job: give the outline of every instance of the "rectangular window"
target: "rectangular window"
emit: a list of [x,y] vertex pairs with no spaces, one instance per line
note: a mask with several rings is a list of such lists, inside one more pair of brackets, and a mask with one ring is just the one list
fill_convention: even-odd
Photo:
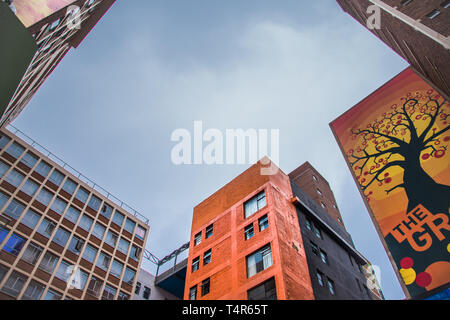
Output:
[[3,149],[11,140],[8,136],[1,134],[0,135],[0,149]]
[[0,264],[0,282],[2,281],[9,269],[10,268],[7,268],[4,266]]
[[27,280],[27,277],[22,274],[15,271],[13,271],[5,283],[1,290],[3,292],[13,297],[17,298],[17,297],[21,291],[25,284]]
[[20,219],[19,218],[22,214],[25,209],[25,206],[21,203],[14,199],[13,199],[4,211],[5,214],[12,218],[16,220]]
[[31,280],[22,297],[22,300],[40,300],[45,288],[45,286],[38,282],[34,280]]
[[136,273],[137,272],[132,269],[127,267],[124,274],[123,281],[131,285],[132,286],[134,282],[136,274]]
[[142,283],[138,282],[136,284],[135,290],[135,294],[138,295],[140,294],[141,284]]
[[131,258],[137,261],[138,261],[140,257],[141,249],[138,247],[134,245],[132,245],[130,255]]
[[317,238],[322,239],[323,239],[322,236],[321,230],[319,229],[315,226],[314,227],[314,232]]
[[310,241],[311,249],[314,255],[319,255],[319,249],[317,245],[315,243],[311,242]]
[[31,264],[34,265],[36,264],[40,256],[43,251],[43,248],[33,243],[30,243],[25,250],[23,255],[22,258],[22,259]]
[[50,181],[56,185],[59,186],[62,182],[63,181],[65,176],[62,173],[55,169],[52,173],[49,178],[49,182]]
[[71,206],[69,206],[69,207],[65,214],[65,218],[75,224],[76,224],[81,213],[79,210]]
[[136,229],[136,237],[142,240],[144,240],[145,239],[146,229],[138,225]]
[[58,229],[55,234],[55,235],[52,240],[54,242],[58,244],[63,247],[65,246],[70,236],[70,232],[62,228],[58,228]]
[[204,254],[203,259],[203,264],[206,265],[210,263],[211,261],[211,249],[207,250]]
[[57,256],[48,251],[47,251],[42,259],[42,260],[38,268],[50,274],[53,273],[54,270],[57,263],[59,259]]
[[120,262],[116,260],[113,260],[111,267],[110,274],[111,274],[116,277],[119,278],[121,277],[122,271],[124,266],[123,263]]
[[55,274],[55,276],[64,281],[67,282],[67,281],[70,277],[72,275],[73,269],[73,268],[70,263],[64,260],[62,260]]
[[118,211],[116,210],[113,217],[113,222],[119,226],[121,227],[123,223],[124,219],[124,215]]
[[96,211],[98,211],[100,207],[102,200],[97,197],[94,195],[92,195],[89,201],[88,206]]
[[62,299],[62,295],[61,294],[56,292],[57,291],[49,290],[48,289],[46,296],[45,295],[44,300],[60,300]]
[[317,278],[319,285],[323,287],[324,285],[324,274],[322,272],[318,271],[317,272]]
[[126,255],[128,253],[129,245],[130,247],[130,242],[124,239],[125,238],[120,238],[118,246],[118,250]]
[[80,186],[75,196],[75,198],[84,203],[86,202],[89,195],[89,192],[87,190]]
[[93,219],[87,216],[88,215],[83,215],[79,223],[79,227],[80,227],[86,231],[89,232],[93,224]]
[[83,259],[91,263],[93,263],[97,254],[97,249],[91,246],[92,245],[87,245],[84,251],[83,255]]
[[64,211],[67,206],[67,202],[58,197],[57,196],[51,206],[51,209],[55,212],[61,215]]
[[109,219],[111,217],[113,209],[111,206],[105,203],[106,204],[103,204],[101,212],[100,210],[100,214],[101,214],[107,218]]
[[110,231],[108,231],[105,241],[108,244],[113,247],[115,247],[117,242],[118,237],[117,234],[114,233]]
[[25,150],[25,148],[18,144],[19,143],[13,142],[8,148],[6,151],[7,153],[17,159],[18,158],[22,155]]
[[195,246],[201,243],[202,235],[202,233],[200,232],[196,234],[194,238],[194,246]]
[[326,252],[325,252],[322,250],[320,250],[320,254],[321,260],[324,262],[322,263],[328,264],[328,260]]
[[21,221],[21,223],[27,226],[32,229],[34,229],[39,221],[41,217],[42,216],[34,211],[35,210],[29,209],[24,216]]
[[97,261],[97,266],[102,269],[106,271],[109,267],[111,260],[111,256],[101,251],[99,257]]
[[135,226],[135,222],[127,218],[125,223],[124,230],[128,231],[129,233],[133,234]]
[[24,184],[21,189],[21,191],[25,193],[31,197],[33,197],[39,187],[39,185],[31,179],[28,179]]
[[86,285],[89,274],[79,269],[77,269],[72,278],[71,281],[70,285],[79,290],[84,290],[84,289]]
[[50,220],[46,218],[44,218],[44,219],[41,223],[38,229],[38,233],[48,238],[50,238],[53,233],[54,229],[56,228],[56,224]]
[[94,236],[101,240],[102,240],[106,230],[106,228],[102,225],[98,223],[95,223],[94,226],[92,233]]
[[4,193],[0,191],[0,208],[2,208],[9,199],[9,196]]
[[69,245],[68,250],[78,255],[80,254],[84,245],[84,240],[81,239],[76,236],[73,236],[71,240]]
[[114,300],[117,290],[114,288],[106,284],[102,295],[102,300]]
[[68,178],[65,182],[62,188],[65,191],[71,195],[75,192],[77,185],[78,184]]
[[36,200],[43,204],[43,205],[48,206],[50,202],[53,197],[53,193],[50,192],[43,188],[38,194],[36,198]]
[[26,241],[21,237],[16,234],[13,233],[9,238],[3,248],[3,250],[11,254],[16,256],[19,254],[23,247]]
[[116,300],[130,300],[130,296],[129,295],[124,293],[120,291],[118,295],[118,299]]
[[1,244],[9,232],[9,230],[4,228],[0,226],[0,244]]
[[5,181],[6,181],[17,188],[22,182],[24,180],[25,176],[21,173],[14,169],[6,176]]
[[213,224],[209,225],[206,229],[205,235],[205,239],[207,239],[213,235]]
[[201,292],[202,296],[203,296],[207,295],[210,291],[210,278],[206,278],[208,279],[203,280],[201,286]]
[[330,294],[335,295],[335,288],[334,283],[331,279],[327,278],[328,287]]
[[190,300],[196,300],[197,298],[197,286],[193,286],[195,287],[190,288],[189,297]]
[[273,277],[261,284],[247,291],[248,296],[248,300],[277,300],[276,288],[275,281],[275,277],[274,279]]
[[311,221],[307,218],[306,217],[305,221],[307,229],[311,231],[312,230],[312,226]]
[[246,258],[247,266],[247,277],[249,278],[258,273],[268,268],[273,264],[270,244],[268,244]]
[[145,286],[144,287],[143,298],[147,300],[150,298],[151,293],[151,289]]
[[4,162],[0,160],[0,177],[1,179],[8,170],[9,170],[10,166]]
[[266,206],[266,201],[265,192],[263,191],[257,195],[246,202],[245,201],[244,208],[244,217],[247,218],[264,207]]
[[95,297],[99,297],[103,283],[102,281],[93,276],[92,275],[87,291],[88,293]]
[[258,220],[259,230],[260,232],[268,228],[269,226],[269,222],[268,217],[269,216],[265,215]]
[[44,161],[42,159],[37,166],[35,170],[38,173],[45,178],[49,173],[51,169],[51,166]]
[[192,262],[192,272],[194,272],[198,270],[199,268],[199,257],[195,258],[194,258]]
[[249,225],[244,228],[244,234],[245,240],[248,240],[254,236],[254,230],[253,223]]

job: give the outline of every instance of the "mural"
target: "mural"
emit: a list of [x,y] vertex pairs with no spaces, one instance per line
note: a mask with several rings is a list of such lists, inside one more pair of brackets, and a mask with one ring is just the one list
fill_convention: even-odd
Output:
[[441,96],[409,68],[396,77],[330,124],[332,130],[339,144],[372,217],[389,250],[407,289],[412,297],[426,295],[427,291],[443,286],[448,285],[450,277],[450,226],[449,222],[450,202],[450,127],[450,102]]
[[34,1],[26,0],[14,0],[13,3],[16,9],[16,13],[18,17],[21,21],[27,28],[39,21],[58,11],[76,1],[74,0],[32,0]]

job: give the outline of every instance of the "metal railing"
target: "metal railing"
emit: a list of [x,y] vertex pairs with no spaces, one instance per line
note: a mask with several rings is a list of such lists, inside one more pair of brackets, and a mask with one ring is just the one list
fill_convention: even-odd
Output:
[[87,177],[50,151],[45,147],[40,144],[20,130],[9,123],[6,128],[14,134],[23,140],[35,149],[51,160],[56,163],[90,187],[91,189],[96,191],[103,195],[106,198],[141,220],[146,224],[149,225],[149,219],[115,196],[92,180]]

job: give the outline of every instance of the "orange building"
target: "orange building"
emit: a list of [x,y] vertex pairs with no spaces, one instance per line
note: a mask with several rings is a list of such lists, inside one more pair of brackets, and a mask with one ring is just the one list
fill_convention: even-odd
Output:
[[295,206],[291,203],[292,193],[289,177],[280,170],[274,175],[260,175],[261,164],[258,162],[194,208],[184,299],[230,300],[275,299],[281,300],[314,299],[308,266]]

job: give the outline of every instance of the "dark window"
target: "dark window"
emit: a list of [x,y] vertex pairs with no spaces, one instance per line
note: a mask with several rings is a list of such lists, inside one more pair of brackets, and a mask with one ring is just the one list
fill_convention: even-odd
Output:
[[194,238],[194,246],[195,246],[201,243],[201,232],[199,233],[197,233]]
[[335,287],[334,282],[330,279],[328,278],[327,280],[329,292],[333,295],[335,295]]
[[135,290],[135,294],[138,295],[139,295],[141,287],[141,283],[139,282],[137,282],[136,285]]
[[268,228],[269,226],[269,222],[268,217],[269,216],[265,215],[258,220],[259,230],[260,232]]
[[312,226],[311,222],[307,217],[306,220],[305,219],[307,229],[311,231],[312,230]]
[[199,257],[195,258],[194,257],[192,264],[192,272],[194,272],[198,270],[199,268]]
[[317,245],[315,243],[311,242],[310,243],[312,252],[314,253],[312,254],[318,255],[319,253],[319,249]]
[[433,19],[437,17],[441,13],[440,10],[436,9],[432,11],[426,15],[429,19]]
[[275,280],[276,279],[272,278],[259,285],[249,290],[248,291],[248,300],[277,300],[276,289]]
[[17,235],[13,233],[7,241],[3,248],[3,250],[16,256],[19,254],[23,247],[26,241],[24,239]]
[[324,274],[318,270],[317,271],[317,279],[320,286],[324,286]]
[[213,224],[209,225],[206,229],[205,238],[206,239],[212,236],[213,234]]
[[244,217],[247,218],[264,207],[266,206],[266,201],[265,192],[263,191],[257,195],[246,202],[245,201],[244,208]]
[[204,253],[203,260],[203,264],[206,265],[210,263],[211,261],[211,249],[210,249]]
[[314,227],[314,232],[317,238],[322,239],[322,234],[320,229],[315,226]]
[[201,292],[202,296],[203,296],[207,295],[210,291],[210,278],[206,278],[208,279],[203,280],[201,286]]
[[196,300],[197,298],[197,286],[193,286],[195,287],[190,288],[189,297],[190,300]]
[[27,280],[27,277],[15,271],[12,272],[12,273],[6,281],[1,290],[2,291],[7,294],[13,297],[17,297],[22,289]]
[[320,256],[322,261],[326,264],[328,264],[328,258],[326,252],[325,252],[322,250],[320,250]]
[[254,235],[254,229],[253,224],[252,224],[248,225],[248,226],[244,228],[244,232],[245,240],[247,240],[253,237]]
[[151,289],[145,286],[144,287],[143,298],[148,300],[150,298],[151,290]]
[[254,253],[246,257],[247,267],[247,277],[249,278],[258,273],[270,267],[273,263],[272,258],[272,254],[270,244],[268,244],[260,249]]

